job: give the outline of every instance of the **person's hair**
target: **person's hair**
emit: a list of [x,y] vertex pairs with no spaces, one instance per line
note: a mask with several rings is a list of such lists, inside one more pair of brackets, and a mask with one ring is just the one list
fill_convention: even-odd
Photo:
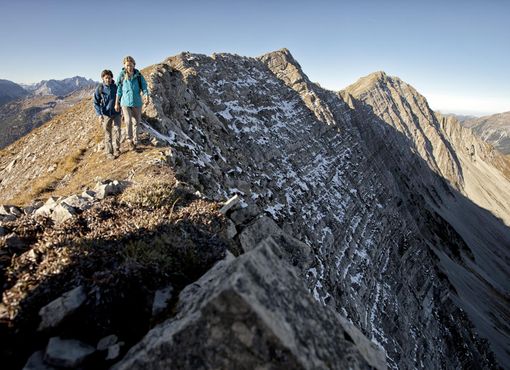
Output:
[[[127,62],[130,62],[134,64],[132,65],[136,65],[136,63],[133,57],[131,56],[125,56],[122,63],[123,65]],[[124,79],[127,80],[129,78],[127,73],[124,74]]]
[[103,70],[101,74],[101,78],[104,78],[104,76],[108,75],[112,78],[113,78],[113,74],[112,71],[108,70],[104,69],[106,70]]
[[134,66],[135,64],[136,66],[136,63],[133,57],[129,56],[126,56],[123,60],[123,64],[125,64],[127,62],[132,62]]

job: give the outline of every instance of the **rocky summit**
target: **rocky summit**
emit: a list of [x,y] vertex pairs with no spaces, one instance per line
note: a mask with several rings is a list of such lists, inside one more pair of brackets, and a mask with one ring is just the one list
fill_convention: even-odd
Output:
[[199,55],[185,52],[145,69],[152,97],[143,111],[144,122],[141,145],[135,152],[123,149],[120,158],[110,162],[101,152],[101,137],[90,100],[86,100],[0,151],[2,298],[0,317],[3,357],[14,366],[82,368],[289,369],[321,369],[506,368],[510,362],[510,285],[510,161],[454,120],[431,111],[425,98],[402,80],[379,71],[336,93],[311,82],[286,48],[254,58],[228,54]]

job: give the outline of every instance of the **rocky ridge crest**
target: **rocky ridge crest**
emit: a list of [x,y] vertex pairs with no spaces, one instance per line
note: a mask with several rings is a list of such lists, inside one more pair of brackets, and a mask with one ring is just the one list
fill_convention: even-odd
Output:
[[[507,253],[500,245],[509,239],[508,229],[503,223],[471,201],[468,190],[469,179],[464,162],[468,157],[458,157],[446,128],[413,89],[380,73],[358,89],[334,93],[311,83],[289,52],[283,49],[255,59],[228,54],[202,55],[183,53],[145,70],[151,89],[151,101],[144,111],[148,124],[146,131],[164,147],[146,151],[147,159],[170,165],[176,177],[209,199],[219,202],[238,194],[243,206],[229,215],[235,227],[229,231],[235,242],[242,239],[236,232],[249,226],[262,212],[276,221],[282,232],[308,246],[312,261],[298,274],[316,300],[344,317],[370,339],[384,347],[389,368],[422,368],[433,364],[446,367],[497,367],[487,344],[478,333],[487,339],[502,364],[508,336],[504,324],[508,312],[504,309],[509,269],[504,263]],[[10,199],[29,189],[31,184],[17,182],[15,174],[31,170],[39,162],[27,163],[20,145],[13,145],[0,158],[2,181],[0,185]],[[68,177],[54,178],[55,190],[68,191],[86,183],[83,176],[97,166],[92,130],[88,129],[81,140],[91,142]],[[93,122],[91,106],[88,101],[74,111],[73,125],[87,127]],[[44,126],[25,142],[32,147],[39,138],[54,134],[60,128],[56,122]],[[119,175],[129,178],[128,164],[143,158],[134,154],[119,163]],[[477,155],[477,170],[489,168],[496,173],[490,156]],[[54,160],[69,156],[71,138],[53,156]],[[467,224],[473,226],[475,221],[485,226],[467,230],[463,219],[468,209]],[[489,330],[492,324],[504,329],[499,334]],[[471,296],[471,286],[476,288],[479,298]],[[106,164],[100,164],[99,171],[109,170]]]

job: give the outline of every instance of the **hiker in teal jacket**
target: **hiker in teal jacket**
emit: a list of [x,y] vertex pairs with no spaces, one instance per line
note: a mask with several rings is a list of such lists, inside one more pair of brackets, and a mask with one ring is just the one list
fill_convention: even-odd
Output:
[[115,110],[120,111],[121,105],[123,115],[127,128],[127,136],[129,143],[131,149],[135,149],[138,143],[138,127],[141,121],[142,100],[141,95],[143,93],[145,105],[148,101],[148,90],[146,81],[139,71],[135,68],[135,60],[130,56],[126,56],[123,61],[124,66],[117,80],[117,96],[115,106]]

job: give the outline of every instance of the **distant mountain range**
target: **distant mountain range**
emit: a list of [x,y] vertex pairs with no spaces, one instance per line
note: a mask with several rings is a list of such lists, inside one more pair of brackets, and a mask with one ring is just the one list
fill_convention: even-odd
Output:
[[11,81],[7,80],[0,79],[0,105],[19,98],[29,95],[29,92],[19,85]]
[[468,120],[474,119],[478,118],[476,116],[468,115],[463,115],[451,113],[440,113],[445,117],[451,117],[455,118],[461,123]]
[[0,105],[0,149],[5,147],[51,119],[82,100],[92,95],[94,87],[85,87],[64,96],[47,95],[41,96],[32,96],[8,102]]
[[461,122],[465,127],[472,128],[474,133],[483,140],[491,144],[500,151],[505,154],[510,154],[510,111],[506,112],[478,118],[473,118],[462,121]]
[[3,148],[49,120],[56,115],[71,107],[82,99],[91,96],[93,90],[98,83],[92,80],[77,76],[61,80],[50,80],[28,85],[20,85],[8,80],[0,80],[0,148]]
[[98,83],[93,80],[78,76],[64,79],[62,80],[53,80],[55,79],[41,81],[41,82],[29,85],[23,85],[23,87],[33,95],[41,96],[48,95],[52,95],[61,96],[66,95],[78,90],[96,85]]
[[44,96],[48,95],[63,96],[73,93],[84,88],[88,88],[96,85],[97,82],[80,76],[76,76],[60,80],[44,80],[40,82],[32,84],[20,84],[7,80],[0,79],[0,105],[21,98],[32,96]]

